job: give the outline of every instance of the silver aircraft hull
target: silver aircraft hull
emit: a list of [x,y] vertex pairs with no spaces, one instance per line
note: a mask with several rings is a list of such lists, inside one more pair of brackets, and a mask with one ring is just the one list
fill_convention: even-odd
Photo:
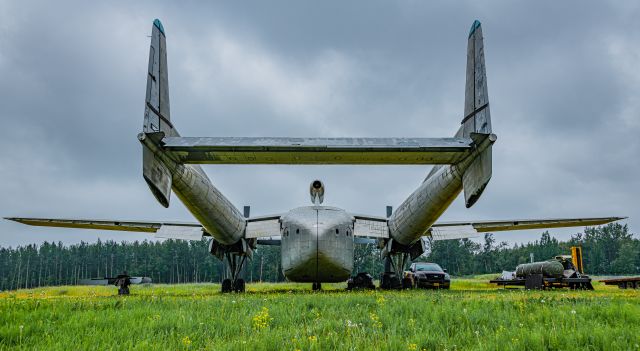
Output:
[[323,206],[310,206],[293,209],[281,218],[281,226],[282,234],[281,249],[283,273],[289,280],[299,282],[342,282],[349,278],[353,269],[353,255],[354,249],[353,228],[354,218],[343,210],[338,208]]

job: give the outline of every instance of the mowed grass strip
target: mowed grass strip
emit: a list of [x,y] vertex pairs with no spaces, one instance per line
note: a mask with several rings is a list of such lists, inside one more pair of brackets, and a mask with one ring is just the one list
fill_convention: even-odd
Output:
[[72,286],[45,288],[0,293],[0,348],[44,349],[51,350],[61,349],[218,350],[372,350],[462,350],[475,349],[536,350],[550,349],[627,350],[640,349],[640,291],[597,285],[595,291],[525,291],[521,289],[495,289],[485,279],[454,279],[451,291],[373,291],[345,292],[343,284],[323,284],[324,292],[312,292],[308,284],[249,284],[246,294],[219,294],[219,284],[159,285],[133,286],[129,297],[117,297],[115,287],[88,287]]

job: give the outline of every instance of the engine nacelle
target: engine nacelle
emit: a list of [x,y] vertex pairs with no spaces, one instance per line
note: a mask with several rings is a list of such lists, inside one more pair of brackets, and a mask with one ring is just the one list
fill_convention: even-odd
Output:
[[314,205],[318,205],[322,204],[324,196],[324,190],[325,192],[324,184],[319,180],[314,180],[310,185],[310,193],[311,201]]

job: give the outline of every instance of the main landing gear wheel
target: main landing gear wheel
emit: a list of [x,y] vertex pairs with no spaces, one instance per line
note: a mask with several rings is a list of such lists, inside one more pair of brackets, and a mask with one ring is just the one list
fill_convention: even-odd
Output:
[[222,283],[222,293],[228,293],[232,291],[232,284],[231,279],[224,279]]
[[236,292],[245,292],[245,281],[242,279],[237,279],[233,288],[233,291]]
[[313,291],[317,291],[321,290],[321,283],[319,282],[313,282],[312,285],[312,289]]
[[222,283],[222,287],[221,292],[224,293],[236,292],[239,293],[245,291],[245,283],[244,279],[240,278],[242,275],[242,270],[247,257],[247,255],[242,255],[235,252],[228,251],[230,252],[224,252],[223,256],[226,260],[228,271],[230,278],[224,279]]

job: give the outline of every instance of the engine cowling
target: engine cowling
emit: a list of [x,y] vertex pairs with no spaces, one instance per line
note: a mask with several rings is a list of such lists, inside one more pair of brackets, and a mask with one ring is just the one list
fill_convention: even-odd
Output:
[[324,190],[325,192],[324,184],[319,180],[314,180],[310,185],[310,193],[311,201],[314,205],[318,205],[322,204],[324,197]]

